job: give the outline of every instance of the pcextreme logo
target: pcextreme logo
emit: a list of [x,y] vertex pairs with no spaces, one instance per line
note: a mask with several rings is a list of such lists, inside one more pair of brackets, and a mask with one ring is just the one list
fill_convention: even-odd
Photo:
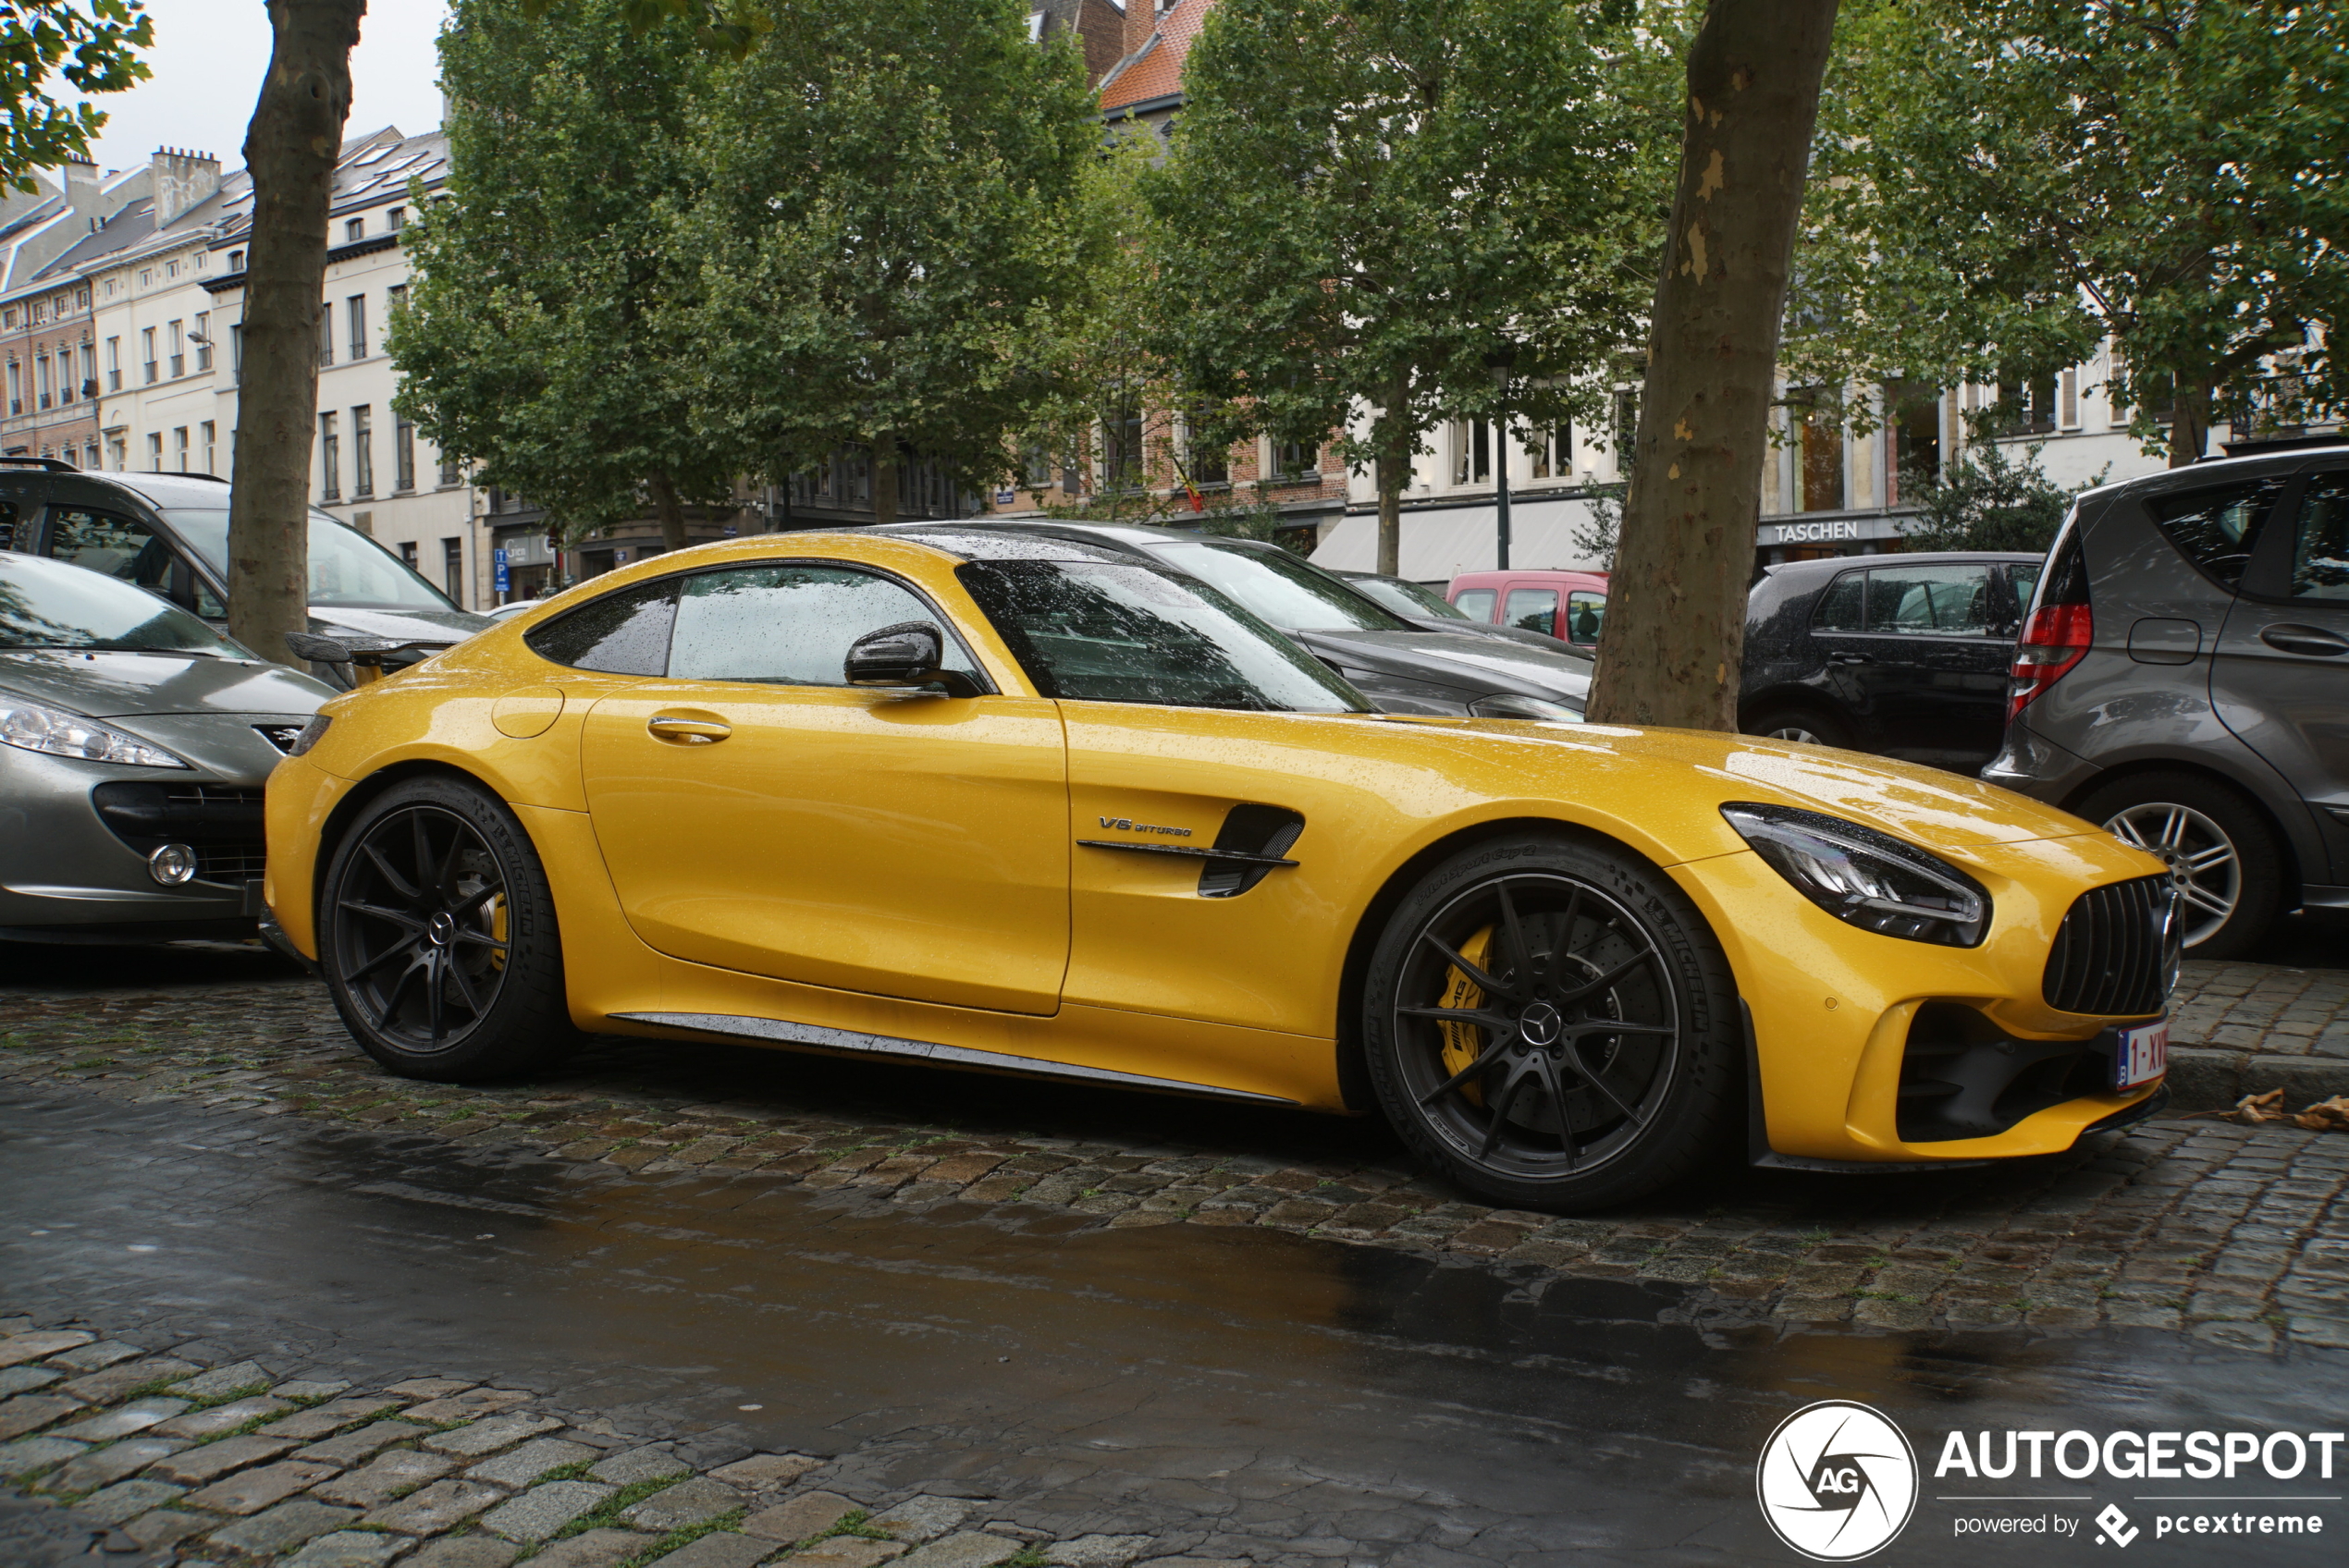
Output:
[[1814,1561],[1841,1562],[1865,1558],[1897,1538],[1912,1515],[1919,1491],[1919,1466],[1913,1451],[1900,1429],[1879,1411],[1853,1402],[1832,1400],[1812,1403],[1786,1418],[1771,1434],[1756,1467],[1757,1498],[1772,1531],[1792,1550]]

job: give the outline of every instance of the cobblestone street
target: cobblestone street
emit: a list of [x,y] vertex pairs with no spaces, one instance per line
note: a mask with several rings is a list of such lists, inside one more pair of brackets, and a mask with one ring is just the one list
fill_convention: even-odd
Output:
[[[1866,1179],[1727,1169],[1703,1186],[1614,1215],[1571,1219],[1489,1209],[1415,1173],[1376,1125],[723,1047],[606,1041],[539,1083],[461,1091],[385,1076],[350,1044],[316,986],[258,956],[232,952],[156,960],[154,981],[108,986],[87,955],[62,958],[0,995],[0,1096],[35,1121],[135,1139],[141,1181],[196,1148],[291,1170],[334,1170],[357,1191],[480,1208],[486,1244],[501,1213],[596,1211],[600,1227],[654,1236],[715,1213],[823,1213],[981,1234],[969,1265],[991,1274],[1006,1249],[1042,1258],[1084,1245],[1132,1261],[1224,1243],[1312,1248],[1305,1269],[1412,1282],[1398,1299],[1478,1283],[1473,1321],[1515,1302],[1566,1303],[1608,1321],[1679,1325],[1705,1344],[1782,1347],[1840,1342],[2032,1347],[2052,1366],[2090,1365],[2116,1334],[2336,1390],[2349,1335],[2349,1136],[2171,1117],[2045,1161],[1935,1175]],[[763,1401],[569,1390],[441,1352],[231,1330],[149,1282],[122,1289],[19,1264],[5,1296],[0,1452],[20,1494],[78,1506],[10,1511],[23,1540],[108,1530],[117,1561],[371,1563],[749,1566],[795,1549],[794,1568],[1119,1567],[1132,1562],[1533,1562],[1556,1543],[1519,1522],[1445,1512],[1414,1492],[1384,1525],[1365,1494],[1249,1520],[1162,1476],[1139,1491],[1088,1489],[1076,1471],[990,1456],[986,1497],[929,1505],[916,1525],[891,1512],[953,1487],[933,1430],[912,1464],[888,1447],[914,1417],[873,1414],[781,1433],[758,1430]],[[2343,1061],[2340,972],[2198,965],[2179,998],[2180,1035],[2247,1060]],[[12,1205],[11,1249],[53,1247],[75,1237]],[[691,1516],[645,1507],[656,1485],[702,1487]],[[916,1381],[849,1403],[921,1403]],[[535,1172],[532,1191],[498,1196],[504,1170]],[[437,1198],[400,1170],[444,1171]],[[1593,1546],[1637,1533],[1626,1523],[1588,1537]]]

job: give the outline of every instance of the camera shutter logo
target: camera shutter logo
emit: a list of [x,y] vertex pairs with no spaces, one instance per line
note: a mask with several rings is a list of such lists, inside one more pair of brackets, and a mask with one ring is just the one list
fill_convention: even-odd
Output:
[[1822,1401],[1799,1410],[1780,1423],[1765,1445],[1756,1471],[1757,1496],[1765,1517],[1779,1538],[1801,1555],[1820,1562],[1850,1562],[1869,1556],[1897,1537],[1912,1516],[1919,1490],[1919,1467],[1912,1449],[1898,1427],[1876,1409],[1849,1401]]

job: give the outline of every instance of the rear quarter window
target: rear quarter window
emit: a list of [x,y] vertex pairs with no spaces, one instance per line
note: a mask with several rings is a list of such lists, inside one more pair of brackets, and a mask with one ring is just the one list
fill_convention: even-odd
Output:
[[668,578],[639,584],[596,598],[524,633],[524,643],[538,655],[558,664],[597,672],[650,677],[666,676],[679,579]]
[[2203,572],[2230,590],[2237,589],[2250,558],[2259,525],[2285,486],[2285,478],[2274,477],[2151,496],[2145,503],[2155,522],[2171,543]]
[[1819,631],[1858,632],[1863,630],[1865,572],[1854,570],[1839,575],[1818,598],[1812,620],[1812,630]]

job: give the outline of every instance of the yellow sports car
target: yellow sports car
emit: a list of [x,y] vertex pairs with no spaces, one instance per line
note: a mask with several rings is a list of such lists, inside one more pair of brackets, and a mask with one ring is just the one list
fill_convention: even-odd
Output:
[[1879,1170],[2045,1153],[2158,1109],[2178,937],[2163,865],[2081,820],[1949,774],[1807,746],[1589,724],[1390,716],[1211,586],[1106,547],[974,523],[904,531],[756,536],[662,556],[584,584],[442,654],[329,702],[268,784],[267,900],[282,940],[320,965],[353,1036],[392,1072],[456,1082],[528,1071],[589,1033],[745,1041],[1332,1111],[1382,1111],[1420,1158],[1495,1202],[1563,1210],[1617,1203],[1673,1181],[1735,1139],[1762,1162]]

